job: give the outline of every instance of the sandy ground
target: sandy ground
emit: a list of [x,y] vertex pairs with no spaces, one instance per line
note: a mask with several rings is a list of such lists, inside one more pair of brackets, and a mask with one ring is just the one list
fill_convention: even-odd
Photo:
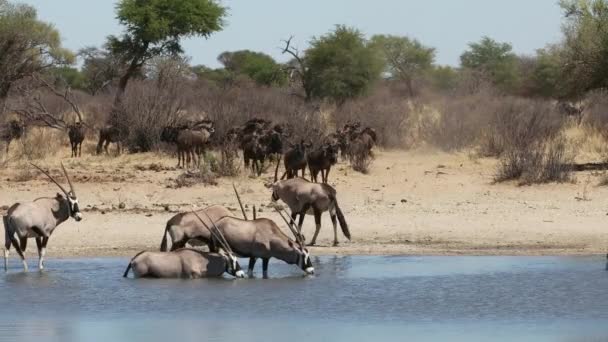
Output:
[[[420,150],[411,152],[395,151],[378,151],[369,176],[356,173],[342,163],[332,170],[329,182],[337,188],[339,202],[345,213],[354,239],[350,242],[340,235],[341,246],[330,247],[334,233],[328,215],[324,214],[319,246],[310,251],[315,254],[405,254],[428,255],[553,255],[604,254],[608,248],[608,188],[597,186],[600,174],[584,172],[577,173],[572,183],[520,187],[513,183],[494,185],[492,180],[496,165],[496,160],[471,158],[467,153],[452,154]],[[95,256],[129,256],[143,249],[158,249],[166,221],[177,212],[220,203],[236,210],[238,206],[231,187],[234,181],[246,203],[262,209],[260,215],[280,220],[266,205],[270,202],[270,192],[264,185],[272,179],[271,171],[259,178],[241,177],[220,179],[218,186],[198,186],[174,189],[175,179],[181,172],[173,169],[176,160],[155,153],[114,157],[87,156],[77,160],[65,158],[64,162],[73,174],[85,220],[78,223],[71,219],[57,228],[49,243],[48,257]],[[29,171],[31,167],[22,162],[10,162],[0,173],[0,206],[6,207],[16,202],[54,195],[58,190],[42,176]],[[303,230],[308,238],[314,233],[314,219],[308,216]],[[39,162],[59,173],[59,157]],[[145,170],[152,163],[160,164],[165,170]],[[33,240],[28,249],[28,255],[36,255]],[[125,203],[126,209],[118,209],[120,203]]]

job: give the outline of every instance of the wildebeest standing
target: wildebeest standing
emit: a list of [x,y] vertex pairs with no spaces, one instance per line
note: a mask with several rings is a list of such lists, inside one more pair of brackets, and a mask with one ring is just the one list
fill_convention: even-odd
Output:
[[262,143],[262,138],[255,133],[253,133],[245,143],[242,147],[243,149],[243,154],[244,164],[246,169],[251,165],[251,170],[255,175],[260,176],[263,170],[263,166],[267,155],[267,151],[266,147]]
[[37,244],[39,257],[39,269],[43,269],[43,263],[47,244],[51,235],[58,225],[65,221],[70,217],[74,218],[77,222],[82,219],[76,194],[67,172],[62,163],[62,169],[70,187],[70,191],[66,191],[50,174],[33,164],[31,164],[48,177],[54,183],[59,187],[63,194],[58,194],[54,197],[39,198],[31,202],[25,202],[17,203],[8,209],[8,213],[3,218],[5,230],[5,249],[4,253],[5,265],[5,270],[8,270],[8,261],[10,246],[14,246],[17,252],[22,259],[24,270],[28,270],[27,264],[23,253],[26,249],[28,238],[35,238]]
[[121,154],[121,143],[126,139],[127,135],[126,128],[121,128],[115,125],[111,125],[100,129],[99,134],[99,139],[96,150],[96,154],[101,154],[103,148],[108,155],[108,147],[110,143],[115,143],[117,146],[117,154]]
[[85,131],[86,129],[82,122],[77,122],[72,125],[68,126],[68,134],[71,146],[72,152],[71,157],[80,157],[81,155],[82,144],[85,138]]
[[21,139],[25,132],[25,125],[21,122],[17,120],[10,120],[10,121],[0,126],[0,140],[6,143],[5,152],[7,155],[9,151],[10,144],[12,140],[16,140]]
[[337,163],[338,147],[337,145],[330,142],[327,142],[307,154],[307,161],[312,181],[317,182],[318,173],[321,172],[322,182],[327,184],[329,174],[331,167]]
[[302,178],[305,178],[306,167],[307,165],[306,150],[313,144],[307,143],[306,144],[303,138],[299,143],[293,146],[285,153],[284,157],[284,161],[285,171],[281,178],[281,179],[297,177],[300,170],[302,171]]
[[305,215],[312,213],[315,217],[316,230],[312,240],[309,245],[315,245],[321,226],[321,216],[323,212],[329,211],[334,230],[334,246],[338,245],[337,230],[337,220],[339,221],[343,234],[350,240],[351,236],[344,216],[338,204],[336,195],[337,193],[334,188],[326,184],[313,183],[300,178],[293,178],[276,182],[270,186],[272,190],[272,200],[275,201],[281,200],[287,204],[291,211],[292,218],[295,222],[299,214],[299,231],[301,231]]

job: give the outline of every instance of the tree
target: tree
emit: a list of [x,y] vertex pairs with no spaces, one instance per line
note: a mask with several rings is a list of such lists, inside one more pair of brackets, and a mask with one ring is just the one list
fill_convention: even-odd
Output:
[[458,85],[460,78],[459,71],[455,68],[448,66],[433,66],[426,74],[427,78],[433,88],[442,91],[450,91],[455,89]]
[[518,62],[520,78],[520,95],[531,97],[556,98],[564,97],[565,92],[563,79],[563,64],[561,58],[561,46],[550,46],[546,48],[537,50],[537,55],[530,57],[519,57]]
[[272,57],[262,53],[244,50],[232,52],[224,52],[218,56],[218,60],[224,67],[228,71],[233,73],[246,75],[259,84],[268,86],[285,84],[287,80],[287,75],[283,69]]
[[510,91],[515,88],[517,81],[517,56],[513,53],[511,44],[505,43],[500,43],[488,37],[483,37],[480,42],[469,44],[469,49],[462,54],[460,58],[462,67],[473,71],[477,73],[482,77],[504,91]]
[[117,6],[117,17],[119,21],[127,29],[121,37],[112,36],[108,37],[107,46],[111,53],[122,58],[128,64],[119,81],[115,101],[115,109],[119,106],[129,80],[140,71],[145,62],[155,56],[166,55],[177,55],[183,52],[181,44],[181,39],[186,37],[199,36],[207,38],[213,33],[223,28],[226,9],[215,0],[149,0],[145,1],[137,0],[121,0]]
[[371,47],[379,53],[385,65],[385,70],[391,78],[402,80],[406,82],[410,96],[414,96],[414,80],[425,72],[430,70],[435,60],[435,49],[425,46],[417,40],[406,37],[402,37],[389,35],[376,35],[371,38]]
[[59,33],[51,24],[38,20],[36,10],[31,6],[19,4],[12,4],[5,0],[0,0],[0,116],[3,112],[5,101],[13,84],[17,81],[58,65],[70,65],[74,59],[73,53],[62,47]]
[[565,14],[565,22],[563,26],[564,40],[563,62],[566,92],[571,97],[577,97],[588,91],[608,88],[608,0],[562,0],[560,4]]
[[95,47],[86,47],[88,48],[81,49],[78,54],[83,61],[81,72],[84,79],[84,87],[91,95],[95,95],[110,85],[117,80],[126,68],[125,64],[119,57],[114,55],[108,50]]
[[312,40],[310,48],[306,51],[303,61],[305,68],[305,76],[311,97],[321,99],[328,98],[340,104],[351,98],[357,97],[367,91],[371,84],[379,78],[382,70],[382,62],[363,36],[361,32],[353,28],[339,25],[334,31]]
[[77,89],[82,90],[86,89],[86,81],[84,76],[82,72],[78,69],[73,67],[67,66],[63,66],[59,67],[54,67],[49,69],[48,74],[54,78],[57,85],[61,87],[69,87],[72,89]]

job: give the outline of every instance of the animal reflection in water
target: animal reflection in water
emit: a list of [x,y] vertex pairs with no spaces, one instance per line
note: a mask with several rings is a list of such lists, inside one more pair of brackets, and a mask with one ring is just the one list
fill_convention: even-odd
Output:
[[176,250],[169,252],[151,252],[145,251],[138,254],[130,261],[122,277],[127,277],[132,268],[135,278],[188,278],[193,279],[207,277],[218,277],[226,273],[238,278],[243,278],[244,274],[240,266],[236,257],[227,243],[222,233],[215,226],[209,227],[197,214],[193,212],[221,247],[223,251],[219,253],[208,253],[192,249],[185,248]]

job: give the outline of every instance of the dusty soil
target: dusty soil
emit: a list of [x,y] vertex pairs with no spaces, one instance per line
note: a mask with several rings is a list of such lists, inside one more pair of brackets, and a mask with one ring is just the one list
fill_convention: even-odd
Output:
[[[353,239],[350,243],[340,234],[341,246],[330,248],[333,232],[329,218],[325,213],[319,246],[311,250],[318,254],[533,255],[602,254],[608,247],[608,188],[598,186],[601,174],[588,172],[577,173],[572,183],[520,187],[512,183],[495,185],[492,181],[496,166],[496,160],[471,158],[467,153],[450,154],[434,151],[417,150],[409,152],[397,151],[378,151],[369,176],[353,172],[348,165],[342,163],[332,170],[329,182],[338,189],[338,199],[349,223]],[[118,157],[85,156],[79,159],[69,159],[68,151],[62,156],[75,181],[84,217],[80,223],[70,220],[59,226],[50,240],[48,255],[52,257],[93,256],[129,256],[142,249],[158,249],[166,221],[177,212],[219,203],[235,210],[235,215],[241,215],[231,185],[235,182],[250,210],[253,204],[262,210],[259,215],[279,219],[266,205],[270,202],[270,194],[264,185],[272,180],[272,170],[258,178],[249,178],[244,171],[241,177],[220,179],[217,186],[198,185],[188,188],[174,188],[175,180],[183,171],[173,169],[176,161],[170,157],[153,154],[125,155]],[[0,170],[0,204],[4,209],[16,202],[54,195],[58,189],[24,162],[12,161]],[[38,162],[53,169],[53,174],[59,175],[59,156]],[[306,236],[311,237],[314,231],[314,219],[307,217],[304,229]],[[31,243],[27,254],[36,255]]]

